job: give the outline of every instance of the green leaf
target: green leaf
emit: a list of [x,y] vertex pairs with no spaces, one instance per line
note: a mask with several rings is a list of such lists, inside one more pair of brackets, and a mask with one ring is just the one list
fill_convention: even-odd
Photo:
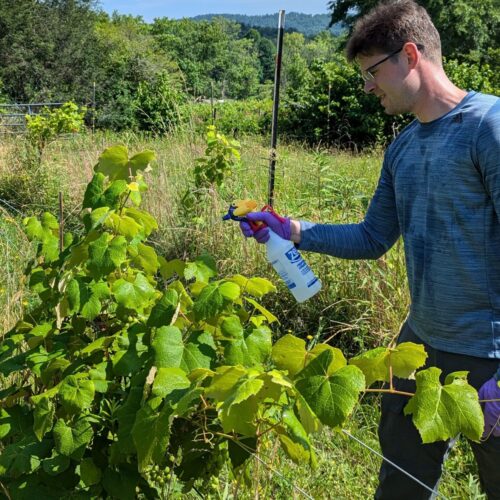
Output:
[[130,167],[133,176],[136,176],[138,171],[147,171],[149,166],[151,162],[155,160],[155,153],[150,150],[145,150],[135,155],[130,158],[128,166]]
[[69,468],[71,461],[68,456],[61,455],[53,451],[52,456],[43,460],[42,465],[43,470],[50,476],[56,476],[61,474]]
[[239,285],[236,284],[229,281],[223,281],[220,285],[219,290],[222,296],[229,301],[234,302],[240,297],[241,293]]
[[365,386],[364,376],[360,369],[354,366],[344,366],[329,376],[328,371],[334,356],[330,350],[323,352],[308,364],[297,377],[296,387],[312,410],[323,424],[333,427],[341,425],[352,411],[359,398],[359,393],[364,390]]
[[423,443],[429,443],[455,437],[460,433],[474,441],[479,441],[483,431],[484,419],[476,390],[461,377],[450,377],[451,382],[443,386],[440,382],[441,369],[434,367],[416,373],[416,393],[409,401],[404,410],[405,415],[413,414],[413,422],[421,435]]
[[201,331],[195,331],[190,335],[185,344],[180,367],[188,373],[195,369],[202,368],[210,369],[216,357],[216,347],[211,334]]
[[73,422],[69,425],[62,419],[57,420],[53,430],[53,434],[56,451],[61,454],[72,458],[79,461],[83,456],[86,448],[93,436],[93,431],[91,426],[87,419],[81,416],[76,422]]
[[102,276],[106,276],[114,270],[115,266],[109,255],[108,248],[108,234],[104,232],[99,238],[89,244],[88,248],[89,260],[87,264],[87,267],[92,277],[98,279]]
[[29,348],[34,348],[41,344],[49,335],[55,331],[54,327],[52,323],[43,323],[36,326],[32,329],[30,331],[27,335],[27,340]]
[[290,334],[286,334],[275,343],[272,348],[272,358],[278,369],[287,370],[289,375],[293,377],[305,367],[306,357],[306,346],[305,341]]
[[94,384],[92,380],[79,379],[73,375],[68,375],[62,382],[59,387],[59,395],[63,408],[70,414],[77,413],[91,406],[94,398],[95,392]]
[[205,320],[216,316],[224,309],[224,298],[220,292],[218,283],[213,283],[206,286],[201,292],[193,307],[196,321]]
[[155,397],[165,398],[175,393],[172,399],[175,402],[179,400],[184,394],[191,384],[190,380],[186,376],[185,372],[179,368],[159,368],[155,377],[152,388],[152,396]]
[[103,194],[101,201],[103,205],[107,206],[113,209],[117,209],[120,207],[122,195],[128,191],[128,186],[126,180],[114,180],[108,187]]
[[125,145],[117,145],[106,149],[100,156],[97,164],[94,168],[94,172],[99,172],[109,177],[110,181],[120,178],[123,179],[127,179],[129,175],[127,167],[128,159],[128,151]]
[[55,408],[52,402],[48,398],[44,397],[36,404],[33,413],[34,418],[34,422],[33,429],[35,434],[40,442],[46,433],[52,429],[53,422],[55,414]]
[[328,375],[332,374],[341,368],[347,365],[347,361],[345,357],[340,349],[332,347],[326,344],[316,344],[313,349],[312,349],[306,353],[306,365],[309,363],[323,352],[326,351],[330,351],[333,355],[333,360],[330,364],[328,368]]
[[124,377],[135,373],[139,371],[143,365],[144,359],[144,355],[147,351],[147,347],[142,343],[143,334],[138,334],[129,329],[116,338],[114,345],[115,352],[111,357],[114,375]]
[[116,471],[107,467],[103,473],[102,484],[107,494],[106,498],[110,498],[122,500],[134,500],[137,498],[136,493],[136,489],[140,479],[136,470],[133,471],[129,468],[122,470]]
[[97,484],[101,481],[102,473],[100,468],[96,466],[91,458],[84,458],[80,463],[80,476],[83,483],[87,486],[91,486]]
[[142,229],[140,225],[132,218],[126,215],[120,215],[116,213],[111,213],[104,221],[105,226],[110,229],[115,233],[122,235],[130,240],[140,234]]
[[237,404],[232,404],[224,403],[219,411],[219,416],[224,432],[229,433],[235,432],[244,436],[255,436],[257,429],[256,420],[259,408],[259,401],[254,395]]
[[120,144],[106,149],[101,155],[97,164],[93,169],[97,172],[101,172],[109,177],[110,181],[117,179],[129,179],[130,176],[135,177],[139,171],[147,171],[150,162],[155,159],[155,155],[153,151],[147,150],[137,154],[128,159],[128,151],[126,147]]
[[138,267],[141,267],[148,274],[155,274],[159,267],[158,256],[153,248],[142,243],[138,243],[136,247],[129,246],[129,254],[131,255],[133,264]]
[[222,401],[226,400],[237,385],[241,378],[247,373],[246,369],[240,366],[224,366],[217,368],[211,384],[206,388],[205,393],[207,397],[216,399],[218,401]]
[[311,444],[307,433],[301,423],[292,411],[288,409],[283,412],[282,419],[283,426],[277,427],[277,432],[281,443],[286,454],[297,464],[307,464],[314,467],[316,464],[316,460],[314,450]]
[[228,280],[233,281],[239,285],[242,293],[246,293],[256,298],[260,298],[267,294],[271,292],[276,292],[276,288],[269,280],[259,277],[247,278],[241,275],[234,275]]
[[272,347],[272,333],[267,327],[263,326],[262,327],[253,329],[247,332],[242,336],[226,343],[224,353],[225,363],[233,365],[242,365],[248,367],[263,365],[270,358]]
[[16,442],[6,446],[0,455],[0,477],[7,475],[14,478],[19,477],[36,469],[40,466],[41,460],[49,454],[53,444],[47,439],[40,442],[36,439],[35,435],[31,433]]
[[134,221],[141,229],[140,231],[144,238],[147,238],[153,231],[158,229],[158,225],[154,217],[147,212],[133,207],[130,207],[123,210],[126,217]]
[[161,403],[161,398],[154,398],[146,403],[137,413],[136,419],[132,431],[132,437],[137,451],[138,467],[141,473],[152,463],[161,463],[167,449],[170,437],[170,429],[173,418],[173,409],[168,405],[164,405],[161,411],[157,411],[158,407]]
[[174,259],[167,262],[163,257],[159,257],[160,267],[160,272],[163,278],[167,280],[174,276],[176,274],[180,277],[184,276],[184,271],[187,265],[183,261],[179,259]]
[[195,278],[196,280],[201,282],[208,283],[209,279],[217,275],[216,265],[215,260],[209,254],[204,254],[199,257],[193,262],[186,264],[184,270],[184,279],[189,280]]
[[152,309],[149,317],[147,323],[148,328],[159,327],[170,325],[176,311],[179,300],[179,295],[174,289],[167,289],[161,298]]
[[154,352],[154,365],[160,368],[176,368],[180,367],[184,350],[184,345],[181,332],[176,326],[164,326],[156,330],[152,343],[152,347]]
[[396,376],[402,378],[407,378],[424,365],[428,355],[427,354],[423,345],[410,342],[404,342],[389,351],[388,365],[392,365],[393,373]]
[[105,176],[101,173],[96,173],[93,177],[91,181],[87,186],[84,196],[82,207],[83,209],[88,208],[98,208],[100,200],[104,192],[104,184]]
[[355,365],[362,370],[365,375],[367,387],[376,381],[383,381],[388,382],[390,379],[390,372],[389,368],[392,364],[393,375],[402,378],[407,378],[425,364],[427,356],[425,349],[422,345],[409,342],[404,342],[391,349],[382,347],[371,350],[350,359],[349,364]]
[[268,323],[279,322],[276,316],[275,316],[269,311],[257,302],[249,297],[244,296],[246,297],[243,298],[248,302],[264,316],[268,322]]
[[155,296],[155,290],[146,277],[141,273],[138,272],[133,283],[122,278],[118,279],[113,285],[112,292],[118,304],[128,309],[140,311],[149,305],[150,300]]

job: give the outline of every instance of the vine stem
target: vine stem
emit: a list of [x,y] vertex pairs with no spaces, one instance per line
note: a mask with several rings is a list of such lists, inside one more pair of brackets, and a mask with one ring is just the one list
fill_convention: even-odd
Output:
[[382,393],[386,393],[402,395],[412,397],[416,394],[407,392],[397,390],[392,388],[388,389],[365,389],[364,393],[365,392]]
[[6,488],[4,484],[0,481],[0,485],[4,493],[8,499],[9,500],[11,500],[11,497],[8,490]]

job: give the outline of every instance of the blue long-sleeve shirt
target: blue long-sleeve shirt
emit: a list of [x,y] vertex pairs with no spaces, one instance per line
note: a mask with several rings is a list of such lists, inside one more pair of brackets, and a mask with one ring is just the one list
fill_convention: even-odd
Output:
[[459,105],[443,116],[431,122],[423,123],[415,120],[395,139],[386,152],[378,185],[364,220],[358,224],[339,225],[319,224],[301,221],[301,238],[300,249],[324,253],[347,259],[379,258],[402,236],[404,244],[411,303],[408,320],[410,326],[420,338],[436,349],[480,357],[500,359],[500,98],[470,91]]

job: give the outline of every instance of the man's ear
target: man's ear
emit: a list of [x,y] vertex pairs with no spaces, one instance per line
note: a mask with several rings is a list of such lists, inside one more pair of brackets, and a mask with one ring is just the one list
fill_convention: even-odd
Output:
[[415,43],[411,42],[407,42],[403,47],[403,52],[406,58],[408,66],[408,69],[414,69],[417,65],[421,57],[421,55]]

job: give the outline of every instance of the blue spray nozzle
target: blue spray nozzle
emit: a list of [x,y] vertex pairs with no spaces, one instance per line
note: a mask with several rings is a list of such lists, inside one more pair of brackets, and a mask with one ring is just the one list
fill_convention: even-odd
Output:
[[247,218],[243,216],[238,216],[234,215],[234,210],[238,207],[235,205],[231,204],[229,207],[228,212],[221,218],[224,220],[230,220],[248,222]]

